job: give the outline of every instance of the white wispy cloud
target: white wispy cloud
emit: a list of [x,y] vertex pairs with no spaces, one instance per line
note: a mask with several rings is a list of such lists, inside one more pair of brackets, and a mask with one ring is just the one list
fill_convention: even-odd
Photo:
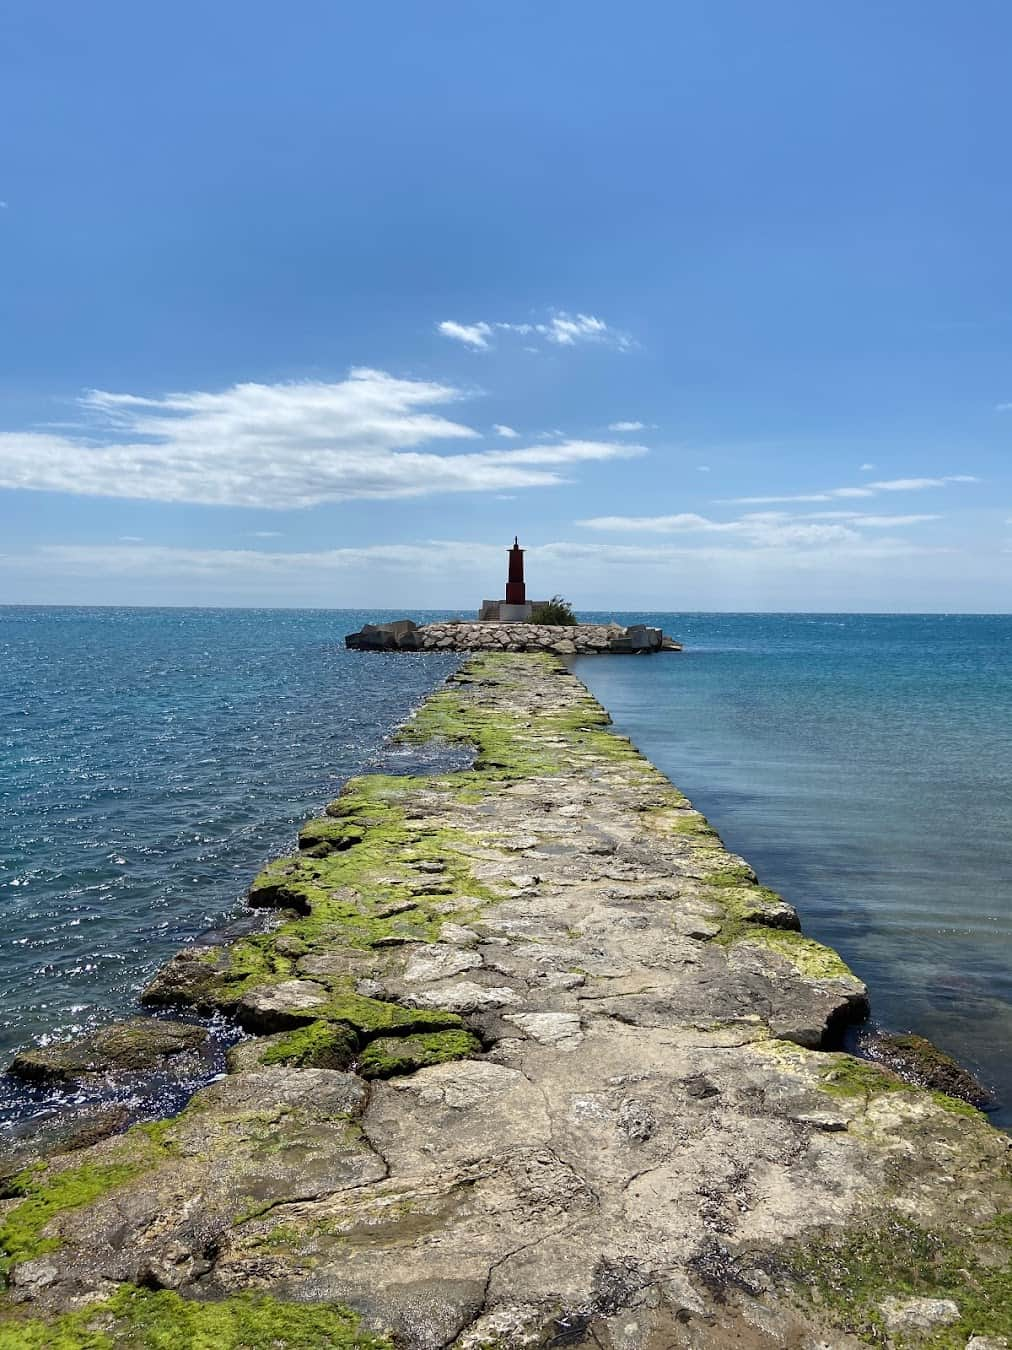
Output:
[[896,528],[937,521],[943,518],[937,514],[912,514],[898,515],[868,514],[839,511],[809,513],[808,519],[830,519],[844,521],[861,528]]
[[152,397],[92,390],[81,402],[93,423],[75,436],[30,431],[0,433],[0,486],[100,496],[219,505],[290,509],[339,500],[402,498],[455,492],[483,492],[555,485],[565,480],[551,467],[640,455],[644,447],[604,441],[567,440],[552,444],[451,453],[419,448],[429,443],[476,440],[475,429],[441,415],[437,407],[462,400],[462,392],[449,385],[397,377],[381,371],[354,368],[343,381],[237,385],[220,392],[192,392]]
[[492,333],[492,329],[489,324],[482,322],[471,324],[464,324],[451,320],[446,320],[437,324],[437,331],[444,336],[455,340],[475,349],[487,349],[489,345],[488,340]]
[[579,526],[601,532],[658,534],[662,535],[695,534],[732,536],[757,547],[818,546],[858,541],[862,529],[902,528],[939,519],[928,515],[880,516],[849,512],[828,512],[794,515],[783,512],[755,512],[727,521],[714,520],[696,513],[682,513],[653,516],[602,516],[576,521]]
[[617,421],[608,425],[608,430],[615,432],[634,432],[646,429],[646,424],[640,421],[634,420],[628,421]]
[[510,465],[533,464],[548,465],[569,464],[581,461],[596,461],[637,457],[647,453],[647,447],[638,444],[591,441],[568,439],[524,448],[482,451],[481,458],[485,464],[506,464]]
[[822,524],[799,521],[779,513],[758,513],[730,521],[717,521],[695,513],[679,513],[670,515],[648,517],[610,516],[595,517],[578,521],[577,525],[598,531],[665,534],[703,534],[736,536],[751,543],[766,546],[785,544],[822,544],[858,538],[856,531],[842,524]]
[[995,410],[1001,412],[1012,410],[1012,402],[1002,402],[995,405]]
[[516,430],[509,426],[504,424],[493,424],[493,431],[499,436],[506,439],[514,439],[518,438],[519,434]]
[[876,536],[870,539],[854,531],[842,530],[817,536],[736,538],[699,545],[557,543],[527,550],[528,556],[574,563],[599,562],[608,566],[626,564],[642,568],[666,569],[685,560],[710,561],[751,566],[758,560],[775,554],[781,563],[810,566],[816,563],[832,568],[848,561],[855,561],[949,553],[949,549],[912,543],[907,540]]
[[864,472],[872,472],[876,469],[876,465],[872,463],[864,463],[859,466],[859,471]]
[[862,486],[840,487],[809,493],[739,497],[724,499],[733,504],[772,504],[798,502],[806,503],[831,501],[835,499],[867,498],[886,492],[918,491],[933,488],[939,488],[956,483],[978,483],[979,479],[972,475],[958,474],[941,477],[924,477],[874,481]]
[[549,340],[559,345],[571,346],[581,341],[609,341],[620,347],[631,345],[626,335],[618,333],[604,321],[592,315],[580,314],[573,316],[563,313],[555,314],[547,325],[538,325],[536,330],[547,336]]
[[696,468],[698,472],[708,473],[711,472],[711,467],[708,465],[697,465]]
[[547,322],[521,325],[500,324],[496,326],[526,335],[537,333],[555,346],[574,346],[581,343],[597,343],[612,346],[622,350],[629,350],[634,344],[632,338],[627,334],[615,328],[599,317],[583,313],[571,314],[564,311],[555,311]]
[[[554,346],[573,347],[580,344],[603,344],[622,350],[629,350],[635,345],[631,337],[597,316],[584,313],[571,314],[565,311],[553,311],[546,320],[538,322],[479,321],[468,323],[451,320],[440,321],[435,328],[442,335],[465,344],[475,350],[488,350],[494,332],[516,335],[526,339],[538,336]],[[526,350],[537,352],[539,348],[528,346]]]

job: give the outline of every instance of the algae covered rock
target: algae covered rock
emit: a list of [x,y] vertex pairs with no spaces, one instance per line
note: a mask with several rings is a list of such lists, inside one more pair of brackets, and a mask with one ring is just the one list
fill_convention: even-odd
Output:
[[168,1287],[142,1288],[124,1285],[112,1294],[90,1301],[85,1307],[47,1323],[32,1315],[28,1308],[12,1309],[0,1320],[0,1346],[16,1350],[110,1350],[111,1346],[166,1350],[207,1350],[251,1350],[252,1346],[290,1350],[326,1347],[330,1350],[395,1350],[389,1338],[367,1331],[357,1313],[343,1304],[293,1302],[247,1292],[209,1302],[183,1297]]
[[386,1167],[356,1123],[366,1100],[366,1084],[356,1075],[320,1069],[273,1066],[229,1075],[197,1093],[181,1116],[104,1141],[87,1151],[28,1167],[7,1186],[12,1198],[0,1220],[0,1247],[6,1255],[15,1299],[50,1302],[58,1291],[77,1302],[92,1300],[118,1284],[179,1288],[191,1286],[208,1274],[221,1247],[244,1222],[263,1211],[379,1181]]
[[208,1033],[204,1028],[193,1024],[148,1017],[115,1022],[69,1041],[21,1051],[12,1062],[9,1072],[25,1080],[69,1087],[109,1073],[139,1073],[164,1069],[177,1057],[194,1053],[207,1043]]
[[0,1194],[4,1192],[13,1178],[43,1157],[59,1153],[70,1153],[85,1149],[123,1130],[130,1121],[131,1108],[122,1102],[90,1104],[68,1101],[41,1120],[37,1117],[21,1124],[5,1139],[3,1153],[0,1157]]
[[299,831],[299,846],[301,850],[314,853],[321,856],[332,851],[342,851],[362,841],[365,835],[365,827],[360,823],[331,816],[324,816],[306,821]]
[[178,1005],[189,1006],[200,1012],[214,1011],[217,1005],[215,995],[220,985],[221,977],[231,968],[228,948],[215,945],[193,945],[178,952],[160,969],[142,992],[140,1000],[143,1005],[159,1007]]
[[876,1030],[863,1035],[860,1040],[861,1052],[870,1059],[885,1065],[905,1081],[942,1092],[949,1096],[966,1102],[979,1109],[985,1109],[993,1104],[992,1095],[969,1071],[927,1039],[915,1034],[899,1034]]
[[253,908],[281,908],[294,902],[288,886],[289,881],[299,878],[300,870],[298,859],[282,858],[269,863],[254,880],[247,895],[247,901]]
[[362,1053],[358,1063],[358,1070],[365,1078],[383,1078],[409,1073],[426,1066],[469,1057],[481,1052],[481,1045],[477,1038],[465,1030],[451,1030],[436,1033],[380,1037],[370,1042]]
[[334,1023],[318,1020],[306,1026],[271,1035],[253,1037],[231,1048],[226,1056],[230,1073],[243,1072],[274,1064],[325,1069],[348,1069],[354,1062],[359,1046],[357,1034],[344,1023]]

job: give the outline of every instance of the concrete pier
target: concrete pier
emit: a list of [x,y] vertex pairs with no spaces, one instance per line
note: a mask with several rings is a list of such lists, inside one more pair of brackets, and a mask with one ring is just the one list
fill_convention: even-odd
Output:
[[612,1349],[936,1346],[997,1350],[1011,1323],[1009,1142],[976,1109],[836,1050],[843,1027],[867,1012],[866,987],[835,953],[802,935],[796,909],[760,884],[679,791],[626,740],[608,730],[608,715],[554,656],[503,654],[473,657],[400,733],[405,745],[440,738],[474,747],[474,767],[459,772],[355,779],[301,835],[299,853],[270,864],[251,887],[250,903],[280,911],[271,931],[226,944],[196,944],[172,959],[144,993],[145,1003],[235,1018],[249,1034],[231,1053],[228,1075],[199,1092],[182,1114],[43,1161],[11,1182],[4,1218],[10,1289],[0,1320],[0,1345],[168,1345],[416,1347],[420,1349],[589,1345]]

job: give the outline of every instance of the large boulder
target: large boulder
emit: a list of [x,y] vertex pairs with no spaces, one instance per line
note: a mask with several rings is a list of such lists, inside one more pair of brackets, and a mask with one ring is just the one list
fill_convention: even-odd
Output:
[[195,944],[179,951],[159,969],[140,995],[140,1002],[145,1006],[165,1007],[175,1005],[188,1006],[201,1013],[211,1013],[217,1010],[216,994],[223,978],[229,971],[230,959],[228,947],[208,944]]
[[648,652],[660,647],[660,637],[659,630],[642,625],[631,625],[626,629],[625,637],[629,644],[628,650],[635,652]]
[[347,648],[358,650],[392,650],[403,649],[414,650],[418,649],[417,626],[410,618],[377,625],[367,624],[356,633],[348,634],[345,639]]
[[870,1029],[859,1038],[860,1051],[870,1059],[886,1066],[905,1081],[944,1093],[948,1096],[962,1100],[983,1111],[994,1106],[994,1096],[972,1073],[927,1039],[915,1034],[899,1034]]
[[110,1073],[142,1073],[164,1069],[180,1056],[191,1057],[207,1044],[207,1031],[201,1026],[151,1017],[140,1017],[112,1023],[70,1041],[23,1050],[15,1057],[10,1067],[10,1073],[25,1080],[72,1089]]
[[415,622],[409,619],[402,619],[404,620],[395,621],[381,626],[383,631],[391,633],[399,644],[407,636],[415,632],[418,626]]

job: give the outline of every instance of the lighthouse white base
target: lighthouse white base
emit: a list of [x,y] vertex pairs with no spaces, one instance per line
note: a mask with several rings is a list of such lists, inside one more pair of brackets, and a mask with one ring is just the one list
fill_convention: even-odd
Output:
[[530,621],[536,602],[527,602],[521,605],[511,604],[501,601],[485,600],[482,605],[479,615],[479,621],[484,622],[515,623],[524,623]]

